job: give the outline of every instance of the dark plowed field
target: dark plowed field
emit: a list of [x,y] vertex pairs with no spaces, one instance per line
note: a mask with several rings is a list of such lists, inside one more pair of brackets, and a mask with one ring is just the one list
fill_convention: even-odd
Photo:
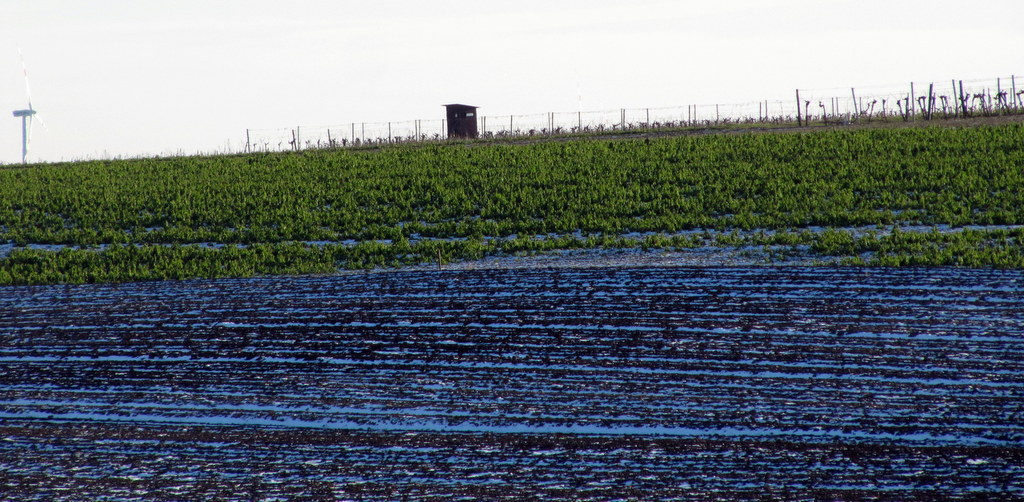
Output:
[[596,268],[582,269],[392,272],[329,277],[0,288],[0,500],[179,500],[726,499],[1024,499],[1024,273],[949,269],[909,270],[810,268]]

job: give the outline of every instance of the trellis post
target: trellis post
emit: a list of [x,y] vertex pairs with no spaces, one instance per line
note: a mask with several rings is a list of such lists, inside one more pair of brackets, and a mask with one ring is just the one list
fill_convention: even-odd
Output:
[[796,94],[797,114],[798,126],[802,126],[803,125],[801,117],[801,102],[799,93],[799,89],[796,90]]

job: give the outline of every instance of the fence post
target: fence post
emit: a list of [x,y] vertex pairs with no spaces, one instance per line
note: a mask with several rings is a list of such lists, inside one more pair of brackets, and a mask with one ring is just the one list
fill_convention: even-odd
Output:
[[513,133],[514,129],[514,115],[510,115],[510,129],[509,131],[510,135]]
[[361,124],[361,135],[360,137],[361,143],[365,143],[366,141],[365,128],[365,122],[364,122],[362,123]]
[[851,96],[853,100],[853,105],[855,112],[854,114],[855,120],[859,121],[861,112],[859,104],[855,94],[855,89],[851,86]]
[[648,107],[646,110],[646,127],[649,128],[650,128],[650,112]]
[[1001,100],[1000,98],[1002,94],[1001,89],[1001,78],[997,77],[997,86],[996,105],[1001,109],[1005,107],[1000,106],[1000,102]]
[[620,128],[624,130],[626,121],[625,120],[625,109],[620,109]]
[[959,82],[959,93],[961,105],[962,107],[963,117],[968,117],[968,110],[966,98],[964,94],[963,82],[961,79]]
[[332,147],[333,146],[330,131],[328,127],[327,132],[328,144],[328,148]]
[[798,123],[798,127],[802,126],[803,125],[801,117],[801,102],[799,93],[799,89],[797,89],[796,92],[797,115]]
[[917,107],[914,87],[914,83],[912,81],[910,84],[910,100],[911,98],[910,107],[911,111],[912,109],[911,120],[916,122],[916,111]]
[[1012,92],[1011,101],[1013,104],[1013,109],[1017,110],[1020,99],[1017,95],[1015,83],[1015,76],[1011,74],[1011,80]]
[[928,100],[927,107],[927,111],[926,115],[928,121],[932,119],[933,105],[933,97],[934,83],[930,83],[929,88]]
[[582,129],[582,112],[580,111],[578,111],[578,126],[577,130],[579,133]]
[[[952,87],[952,91],[951,98],[956,100],[957,94],[956,84],[955,80],[951,80]],[[954,117],[958,117],[960,114],[959,106],[953,106],[954,113]]]
[[391,122],[388,122],[388,142],[391,143],[392,141],[392,135]]
[[246,132],[246,153],[250,153],[250,131],[247,127]]

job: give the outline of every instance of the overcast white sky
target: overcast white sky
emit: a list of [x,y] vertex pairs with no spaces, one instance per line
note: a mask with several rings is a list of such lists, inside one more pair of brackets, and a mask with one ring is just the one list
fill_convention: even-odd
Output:
[[171,2],[128,0],[2,0],[0,7],[0,113],[0,163],[20,162],[21,123],[10,112],[27,106],[17,48],[21,46],[31,81],[33,102],[49,129],[35,128],[29,160],[48,161],[220,150],[244,145],[245,129],[441,118],[443,103],[460,102],[481,106],[481,115],[518,114],[614,108],[677,106],[693,103],[730,103],[791,96],[794,88],[843,88],[918,81],[985,78],[1024,73],[1024,0],[613,0],[518,0],[514,2],[377,0],[357,2],[333,0],[175,0]]

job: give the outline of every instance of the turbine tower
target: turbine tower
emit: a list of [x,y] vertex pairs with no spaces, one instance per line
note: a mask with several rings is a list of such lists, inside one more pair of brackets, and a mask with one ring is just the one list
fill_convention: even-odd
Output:
[[28,108],[13,111],[13,116],[22,118],[22,164],[26,164],[29,147],[31,141],[32,125],[33,119],[37,119],[45,126],[41,118],[36,117],[37,111],[33,108],[28,76],[24,58],[20,48],[18,50],[22,65],[28,101]]
[[18,110],[13,111],[13,116],[22,118],[22,135],[23,139],[22,146],[22,164],[26,164],[27,162],[28,145],[30,129],[28,124],[31,122],[32,118],[37,112],[31,108],[31,101],[28,109]]

